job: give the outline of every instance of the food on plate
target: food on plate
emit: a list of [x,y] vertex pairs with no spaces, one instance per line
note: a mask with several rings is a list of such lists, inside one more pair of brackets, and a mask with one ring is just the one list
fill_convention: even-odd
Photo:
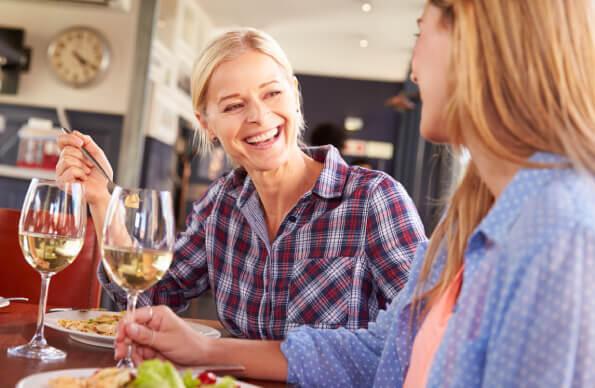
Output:
[[49,388],[235,388],[239,386],[233,377],[227,376],[218,379],[213,373],[203,372],[194,378],[189,370],[180,375],[173,365],[169,362],[165,362],[156,359],[142,362],[137,369],[136,373],[129,369],[110,368],[100,369],[91,376],[86,378],[76,378],[64,376],[49,380]]
[[108,368],[100,369],[91,376],[87,378],[76,378],[65,376],[56,378],[49,381],[49,388],[111,388],[128,387],[130,382],[134,380],[134,376],[130,369],[114,368]]
[[115,336],[118,323],[124,313],[115,314],[102,314],[95,318],[79,320],[61,319],[57,321],[59,325],[65,328],[86,333],[92,333],[105,336]]

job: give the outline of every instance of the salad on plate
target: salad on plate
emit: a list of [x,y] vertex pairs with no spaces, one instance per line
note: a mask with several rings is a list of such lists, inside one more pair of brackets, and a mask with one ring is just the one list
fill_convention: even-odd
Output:
[[86,377],[58,376],[48,382],[49,388],[156,388],[238,388],[242,386],[233,377],[227,376],[219,378],[210,372],[203,372],[195,376],[188,370],[180,374],[170,362],[155,359],[146,361],[140,364],[136,370],[117,368],[108,368],[100,369],[90,376]]

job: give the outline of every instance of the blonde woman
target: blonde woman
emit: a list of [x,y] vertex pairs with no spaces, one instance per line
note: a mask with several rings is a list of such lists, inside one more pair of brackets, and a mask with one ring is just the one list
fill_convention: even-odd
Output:
[[[405,283],[416,246],[425,239],[422,225],[412,202],[400,184],[384,173],[349,167],[333,147],[305,149],[298,144],[304,124],[300,104],[300,92],[290,64],[278,44],[268,34],[252,29],[238,29],[219,36],[202,53],[193,71],[192,96],[204,148],[217,140],[230,158],[240,167],[213,183],[204,197],[195,203],[185,231],[177,239],[173,263],[165,278],[139,298],[139,304],[166,304],[177,310],[185,308],[190,300],[211,287],[219,318],[231,334],[239,337],[282,339],[289,328],[306,324],[320,328],[345,327],[352,330],[366,326],[389,301],[395,297]],[[90,138],[78,134],[60,137],[61,156],[56,169],[59,181],[83,181],[97,231],[101,230],[109,198],[105,179],[82,155],[80,147],[84,147],[110,171],[105,155]],[[100,268],[99,277],[105,288],[122,307],[126,303],[125,295]]]
[[459,387],[595,387],[595,6],[592,0],[430,0],[419,22],[420,33],[413,55],[413,78],[419,85],[423,106],[420,130],[425,138],[470,150],[471,160],[427,249],[419,249],[408,282],[401,294],[367,331],[319,330],[304,327],[290,332],[285,342],[249,342],[238,340],[210,340],[194,334],[165,308],[141,311],[137,321],[118,334],[116,356],[123,357],[126,337],[139,344],[135,360],[160,356],[188,364],[239,362],[247,366],[247,376],[285,380],[302,386]]

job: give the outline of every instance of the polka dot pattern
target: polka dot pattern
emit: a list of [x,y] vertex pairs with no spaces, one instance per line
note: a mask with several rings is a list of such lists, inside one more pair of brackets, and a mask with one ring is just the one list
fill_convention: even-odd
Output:
[[[427,387],[595,387],[595,178],[571,169],[524,169],[517,174],[470,238],[465,256],[464,280],[457,304],[430,370]],[[413,341],[418,328],[417,324],[410,325],[409,308],[426,249],[424,245],[419,249],[407,284],[401,293],[367,330],[320,330],[303,327],[291,331],[281,348],[289,362],[289,382],[308,387],[351,386],[401,387],[407,371]],[[556,163],[565,160],[553,154],[539,153],[531,157],[535,162]],[[440,256],[430,275],[430,285],[435,282],[446,259]]]

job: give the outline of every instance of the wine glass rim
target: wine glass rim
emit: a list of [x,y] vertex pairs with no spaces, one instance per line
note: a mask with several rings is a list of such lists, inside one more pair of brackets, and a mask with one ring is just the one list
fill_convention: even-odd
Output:
[[160,193],[171,194],[171,190],[163,190],[147,188],[137,188],[139,187],[129,188],[118,185],[114,185],[114,193],[116,190],[128,193],[132,193],[151,192]]
[[42,178],[32,178],[31,182],[36,184],[38,185],[59,186],[77,186],[84,187],[82,183],[80,182],[60,182],[56,180],[52,179]]

